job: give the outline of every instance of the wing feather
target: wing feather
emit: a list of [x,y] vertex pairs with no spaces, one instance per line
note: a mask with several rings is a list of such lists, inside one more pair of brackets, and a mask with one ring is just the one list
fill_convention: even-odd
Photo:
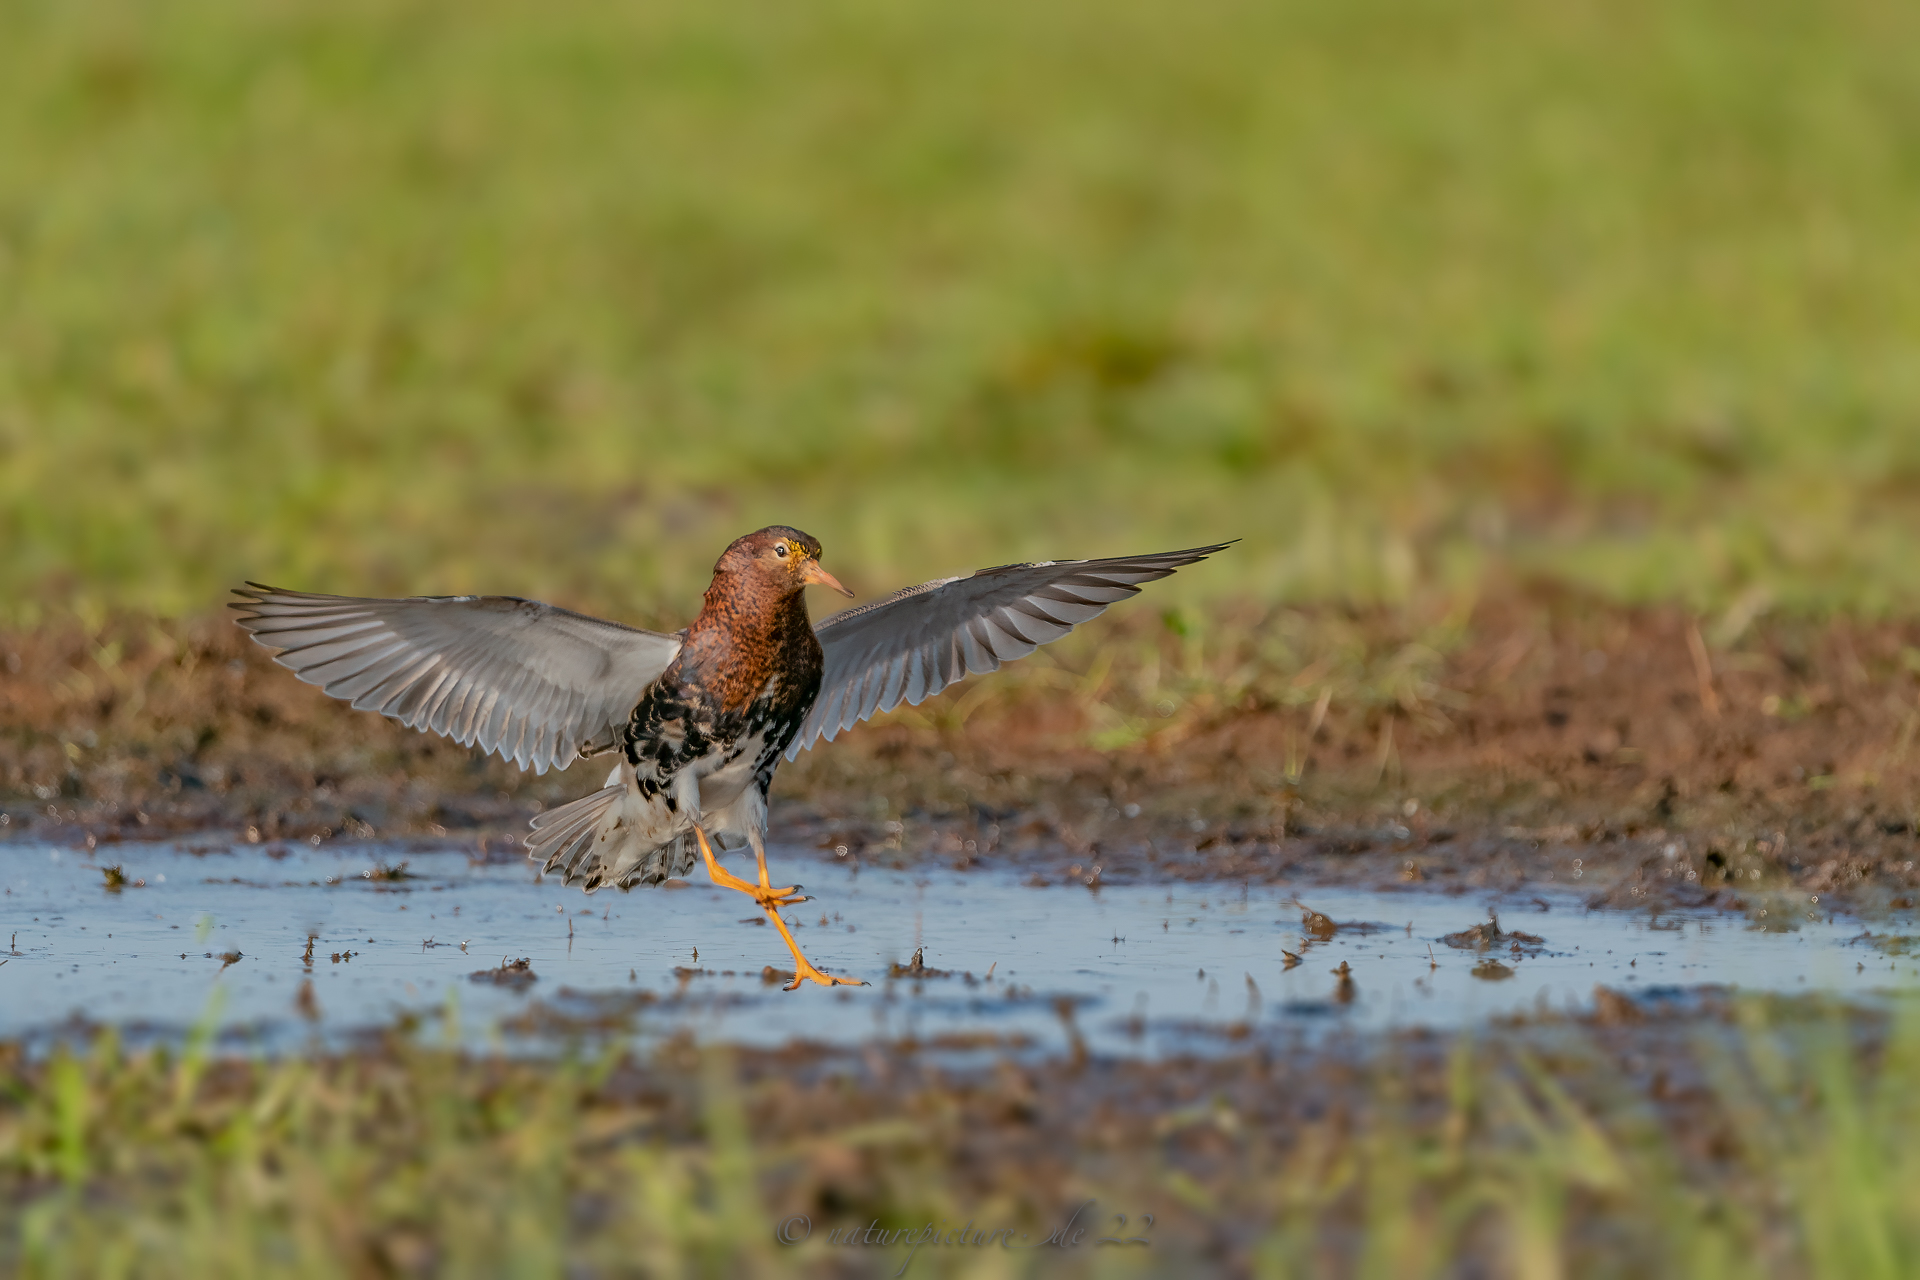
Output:
[[909,650],[898,654],[887,664],[885,680],[878,697],[879,704],[891,706],[897,705],[901,698],[907,663],[915,655]]
[[980,674],[993,670],[995,666],[979,618],[971,617],[964,622],[957,633],[964,659],[965,670],[970,674]]
[[409,727],[423,730],[426,726],[426,717],[436,694],[442,689],[448,677],[444,661],[436,656],[430,656],[424,661],[421,676],[397,698],[390,714]]
[[987,633],[989,650],[995,659],[994,668],[1003,663],[1027,656],[1036,648],[1037,644],[1022,637],[1005,610],[999,610],[980,619],[979,625]]
[[610,743],[642,693],[679,651],[680,637],[633,628],[516,597],[478,596],[377,599],[316,595],[250,583],[236,592],[237,621],[299,678],[351,704],[492,752],[539,773],[566,766],[582,750]]
[[913,706],[969,674],[987,673],[1060,637],[1150,583],[1226,548],[1226,543],[1188,550],[1102,560],[1049,562],[1002,566],[961,578],[945,578],[912,587],[874,603],[831,616],[816,626],[826,661],[821,692],[786,754],[789,760],[818,740],[829,740],[860,721],[905,702]]
[[438,660],[432,655],[405,654],[384,664],[377,680],[365,693],[352,700],[357,709],[371,709],[383,706],[393,706],[397,709],[405,695],[424,679]]
[[1011,630],[1026,643],[1037,646],[1059,638],[1071,631],[1071,625],[1057,621],[1042,610],[1035,602],[1022,601],[1001,611],[999,618],[1002,626]]
[[910,705],[917,706],[927,695],[929,685],[928,674],[932,666],[932,658],[924,649],[916,648],[907,652],[908,676],[904,691],[904,700]]

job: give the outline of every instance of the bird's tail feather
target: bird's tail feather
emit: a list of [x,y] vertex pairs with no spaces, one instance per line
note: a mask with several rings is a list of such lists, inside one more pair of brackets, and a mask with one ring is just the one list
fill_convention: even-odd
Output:
[[529,857],[549,873],[559,870],[568,886],[579,882],[588,893],[610,884],[626,889],[635,884],[652,885],[690,870],[697,856],[692,836],[683,833],[662,835],[657,827],[634,821],[628,805],[629,789],[617,768],[608,785],[599,791],[533,818],[527,844]]
[[530,824],[534,831],[526,839],[529,859],[542,863],[543,872],[549,873],[564,865],[564,882],[571,883],[584,856],[593,850],[597,831],[610,808],[623,797],[626,787],[616,784],[533,818]]

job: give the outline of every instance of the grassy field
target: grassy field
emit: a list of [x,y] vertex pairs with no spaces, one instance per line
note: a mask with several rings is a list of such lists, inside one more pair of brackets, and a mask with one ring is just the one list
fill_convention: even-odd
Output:
[[[789,773],[812,791],[871,792],[876,770],[979,773],[983,796],[1042,757],[1113,757],[1097,797],[1179,795],[1158,754],[1171,745],[1268,820],[1343,768],[1366,812],[1396,813],[1415,778],[1459,776],[1570,814],[1598,793],[1596,832],[1724,820],[1743,858],[1758,815],[1832,807],[1832,850],[1780,870],[1805,892],[1910,886],[1916,636],[1817,615],[1914,615],[1920,577],[1920,7],[1888,0],[1346,0],[748,5],[735,0],[0,0],[0,789],[39,839],[257,820],[270,833],[523,823],[497,772],[326,708],[207,616],[242,577],[344,592],[499,590],[680,626],[728,538],[776,520],[819,534],[831,568],[863,595],[973,565],[1245,540],[1154,591],[1133,619],[896,721],[869,755]],[[1057,1062],[960,1083],[901,1058],[783,1083],[767,1060],[677,1048],[654,1062],[466,1059],[405,1038],[366,1052],[250,1061],[206,1043],[126,1053],[108,1032],[77,1054],[0,1045],[0,1271],[39,1277],[892,1273],[900,1260],[774,1242],[784,1215],[905,1225],[971,1213],[1042,1234],[1078,1198],[1156,1207],[1166,1224],[1150,1251],[976,1256],[929,1248],[911,1274],[1360,1274],[1908,1276],[1920,1268],[1916,1018],[1888,1030],[1746,1006],[1741,1031],[1707,1028],[1647,1073],[1607,1026],[1558,1024],[1427,1046],[1418,1070],[1387,1056],[1244,1055],[1167,1064]],[[1660,611],[1582,621],[1501,586],[1545,578]],[[1499,632],[1468,634],[1478,598],[1507,601]]]
[[[1355,1063],[1339,1050],[1276,1064],[1249,1055],[1215,1071],[1174,1067],[1115,1112],[1075,1099],[1113,1096],[1114,1083],[1076,1066],[952,1081],[908,1053],[865,1082],[852,1062],[819,1072],[764,1062],[744,1081],[727,1055],[676,1047],[643,1064],[614,1057],[560,1064],[461,1058],[402,1037],[379,1053],[268,1064],[210,1060],[199,1040],[180,1053],[123,1053],[110,1035],[83,1052],[31,1063],[9,1048],[0,1069],[0,1263],[24,1280],[71,1276],[296,1277],[402,1275],[1202,1275],[1411,1277],[1468,1273],[1546,1280],[1566,1274],[1896,1280],[1920,1266],[1913,1072],[1920,1067],[1920,1020],[1910,1008],[1863,1043],[1841,1010],[1746,1003],[1732,1028],[1692,1021],[1629,1046],[1603,1028],[1548,1024],[1491,1041],[1401,1045]],[[1014,1247],[831,1245],[835,1229],[945,1232],[967,1221],[1027,1237]],[[1040,1245],[1085,1200],[1101,1206],[1078,1245]],[[1275,1090],[1323,1098],[1318,1117],[1276,1125]],[[1143,1246],[1097,1246],[1121,1206]]]
[[1493,563],[1574,580],[1620,597],[1886,611],[1920,601],[1914,500],[1920,479],[1920,84],[1910,72],[1920,10],[1884,0],[1567,0],[976,4],[947,9],[843,0],[778,11],[737,3],[0,0],[0,610],[19,625],[51,611],[201,613],[243,575],[333,590],[509,590],[647,617],[683,615],[728,536],[778,518],[822,535],[833,566],[865,593],[961,566],[1244,537],[1241,548],[1172,585],[1170,599],[1398,600],[1427,587],[1469,591]]

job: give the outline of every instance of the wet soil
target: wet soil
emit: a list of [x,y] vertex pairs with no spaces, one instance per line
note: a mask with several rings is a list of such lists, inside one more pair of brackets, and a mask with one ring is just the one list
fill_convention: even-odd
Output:
[[[777,782],[775,829],[826,861],[1008,863],[1049,881],[1293,880],[1479,888],[1572,883],[1599,903],[1747,908],[1756,892],[1790,891],[1871,907],[1911,905],[1920,889],[1915,809],[1920,797],[1920,623],[1754,618],[1751,606],[1714,620],[1671,610],[1624,610],[1545,588],[1513,588],[1464,607],[1456,600],[1375,612],[1222,609],[1198,630],[1135,610],[1051,658],[1034,658],[805,754]],[[177,622],[132,618],[53,624],[0,638],[0,842],[21,834],[80,846],[203,829],[265,844],[455,833],[500,854],[540,807],[570,798],[590,781],[581,768],[539,778],[338,704],[290,678],[223,618]]]

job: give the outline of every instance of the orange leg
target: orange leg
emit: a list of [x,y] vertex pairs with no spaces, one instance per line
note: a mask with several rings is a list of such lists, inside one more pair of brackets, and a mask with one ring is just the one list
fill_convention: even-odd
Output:
[[760,882],[757,886],[731,874],[719,865],[702,830],[696,825],[694,831],[711,879],[718,885],[738,890],[751,896],[763,907],[789,947],[795,962],[795,977],[784,989],[796,990],[804,979],[826,986],[847,985],[869,985],[862,981],[837,977],[823,973],[804,956],[779,913],[779,907],[810,900],[797,892],[798,886],[789,886],[777,889],[771,887],[765,863],[764,851],[756,845]]
[[758,898],[759,891],[757,887],[727,871],[719,865],[703,831],[696,825],[694,829],[701,854],[712,881],[718,885],[743,892]]
[[854,985],[870,985],[863,981],[838,977],[824,973],[811,964],[801,951],[774,905],[766,905],[765,910],[789,947],[796,966],[794,979],[784,987],[789,991],[797,989],[803,981],[809,980],[824,986]]

